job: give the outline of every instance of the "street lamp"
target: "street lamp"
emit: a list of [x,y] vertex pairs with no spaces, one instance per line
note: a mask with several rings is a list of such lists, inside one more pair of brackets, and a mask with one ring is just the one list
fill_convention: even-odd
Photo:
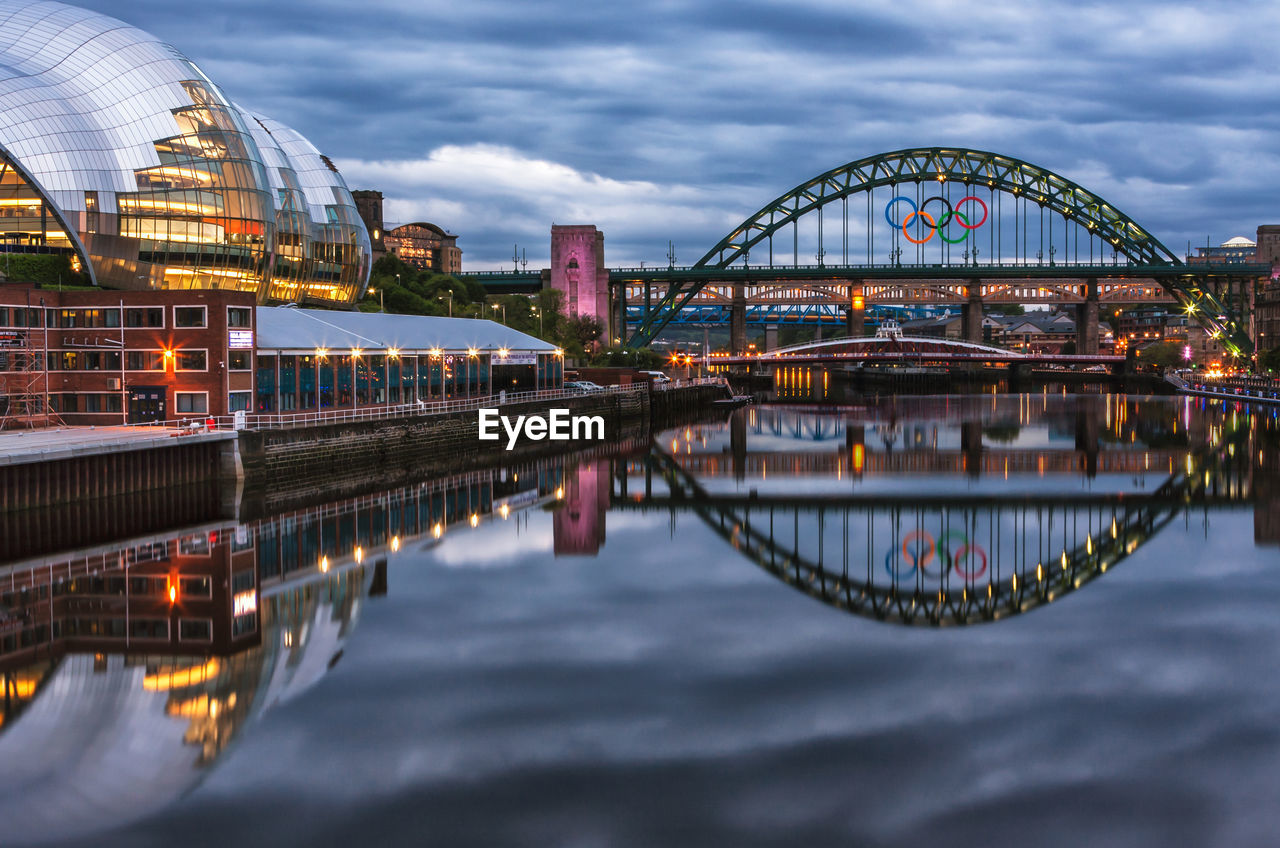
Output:
[[453,294],[451,289],[447,291],[448,307],[448,314],[451,319],[452,316],[452,304]]
[[502,322],[505,326],[505,304],[491,304],[492,308],[494,309],[496,314],[498,310],[501,310],[502,316]]
[[383,299],[383,293],[381,289],[375,288],[370,288],[368,291],[369,294],[378,294],[379,298],[380,310],[385,311]]
[[535,306],[532,309],[533,313],[538,316],[539,320],[539,335],[540,337],[544,334],[543,325],[543,314],[539,307]]

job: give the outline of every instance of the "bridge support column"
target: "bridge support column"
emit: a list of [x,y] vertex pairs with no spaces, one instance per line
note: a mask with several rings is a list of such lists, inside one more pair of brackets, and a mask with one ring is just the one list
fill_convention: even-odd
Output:
[[824,336],[824,329],[823,325],[819,323],[815,329],[814,341],[819,341],[823,340]]
[[1075,426],[1075,448],[1085,454],[1085,472],[1088,479],[1096,478],[1100,437],[1100,428],[1099,421],[1104,418],[1094,403],[1077,412]]
[[1089,279],[1086,283],[1086,300],[1077,307],[1076,336],[1076,353],[1086,355],[1096,355],[1099,351],[1099,335],[1098,330],[1099,316],[1098,284],[1096,279]]
[[966,421],[961,423],[961,447],[964,458],[966,475],[975,478],[980,477],[982,469],[981,460],[983,450],[982,437],[982,427],[980,421]]
[[765,326],[764,341],[764,352],[770,352],[774,350],[778,347],[778,339],[779,327],[775,324]]
[[983,341],[983,306],[980,281],[974,280],[967,285],[967,299],[962,312],[962,331],[964,340],[979,343]]
[[730,441],[732,473],[735,480],[740,481],[745,480],[746,472],[747,441],[746,416],[742,411],[738,411],[730,417]]
[[850,305],[846,311],[846,329],[848,337],[860,337],[865,335],[865,304],[864,291],[861,284],[851,284],[848,288],[848,292]]
[[617,345],[625,345],[627,338],[627,308],[626,283],[617,285],[617,299],[616,326],[611,328],[612,334],[611,339],[617,339],[611,342],[610,346]]
[[746,352],[746,309],[745,286],[740,283],[734,283],[732,291],[730,326],[730,355],[739,356]]
[[846,428],[846,447],[849,452],[850,460],[850,471],[856,476],[862,476],[865,463],[865,426],[849,424]]

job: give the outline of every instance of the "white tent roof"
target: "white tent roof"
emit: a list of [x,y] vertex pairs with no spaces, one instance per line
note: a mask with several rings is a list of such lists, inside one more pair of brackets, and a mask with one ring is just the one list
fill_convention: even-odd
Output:
[[365,352],[394,349],[407,353],[437,349],[448,352],[509,350],[515,352],[555,353],[554,345],[490,320],[273,307],[259,307],[257,311],[257,347],[259,351],[281,350],[308,353],[321,348],[336,352],[355,348]]

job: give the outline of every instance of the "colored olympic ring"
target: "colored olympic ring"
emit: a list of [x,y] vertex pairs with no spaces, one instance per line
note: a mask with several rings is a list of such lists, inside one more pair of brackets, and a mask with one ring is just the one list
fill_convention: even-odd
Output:
[[914,576],[917,570],[917,566],[913,564],[909,572],[903,572],[895,576],[894,566],[896,562],[897,549],[891,548],[886,552],[885,563],[885,569],[887,574],[898,581],[905,579],[909,579]]
[[[968,544],[968,537],[961,531],[952,529],[945,532],[938,538],[938,545],[940,554],[944,561],[944,568],[951,568],[957,557],[953,551],[957,551]],[[953,549],[953,541],[959,544]]]
[[[907,534],[903,539],[901,546],[904,561],[908,559],[923,570],[933,559],[936,551],[935,540],[929,533],[917,530]],[[910,543],[922,538],[926,538],[928,547],[922,557],[916,549],[909,549]]]
[[[988,559],[986,553],[979,547],[966,544],[956,552],[954,568],[956,574],[966,580],[979,578],[986,574],[988,567]],[[975,571],[966,571],[962,569],[960,564],[966,555],[970,556],[973,554],[980,556],[982,561],[981,568]]]
[[[918,206],[911,198],[899,195],[893,198],[886,204],[884,212],[886,220],[891,227],[900,231],[907,240],[915,244],[925,244],[937,232],[942,240],[949,244],[960,244],[968,238],[969,232],[982,226],[989,218],[989,208],[981,198],[972,195],[964,197],[953,206],[946,198],[939,196],[930,197]],[[906,231],[916,217],[924,219],[929,225],[928,235],[921,239],[914,238]],[[961,212],[961,208],[970,203],[977,203],[982,209],[981,219],[972,224],[970,216]],[[898,202],[904,202],[912,209],[900,222],[894,221],[893,208]],[[952,220],[956,221],[964,232],[959,238],[953,239],[946,236],[942,231],[950,224]],[[937,202],[942,204],[944,211],[936,218],[925,210],[930,202]]]
[[[966,581],[983,577],[988,572],[988,556],[984,549],[975,544],[971,544],[966,534],[957,530],[948,530],[936,539],[930,532],[916,529],[903,537],[900,545],[890,547],[885,556],[885,570],[888,575],[898,581],[913,578],[918,571],[925,576],[941,578],[949,568],[954,570],[955,574]],[[927,568],[937,556],[942,569],[931,574]],[[910,568],[900,570],[895,575],[895,566],[900,562],[910,563]],[[980,567],[972,568],[975,556],[981,560]],[[925,546],[923,550],[912,544],[923,540]],[[954,542],[960,543],[953,551],[950,545]]]
[[[913,211],[907,215],[903,222],[901,229],[903,236],[909,241],[915,244],[923,244],[929,241],[938,229],[933,218],[927,212],[921,211]],[[914,239],[907,231],[907,227],[912,219],[917,217],[923,218],[928,221],[929,225],[928,235],[921,239]]]

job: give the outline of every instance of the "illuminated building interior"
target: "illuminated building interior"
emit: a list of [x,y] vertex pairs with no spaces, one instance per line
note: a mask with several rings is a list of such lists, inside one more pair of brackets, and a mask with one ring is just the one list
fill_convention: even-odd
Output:
[[259,302],[294,302],[327,305],[354,303],[368,282],[371,242],[349,191],[333,164],[293,129],[237,107],[188,59],[153,36],[104,15],[45,0],[0,0],[0,249],[25,252],[69,252],[93,283],[113,289],[225,289],[255,293]]

